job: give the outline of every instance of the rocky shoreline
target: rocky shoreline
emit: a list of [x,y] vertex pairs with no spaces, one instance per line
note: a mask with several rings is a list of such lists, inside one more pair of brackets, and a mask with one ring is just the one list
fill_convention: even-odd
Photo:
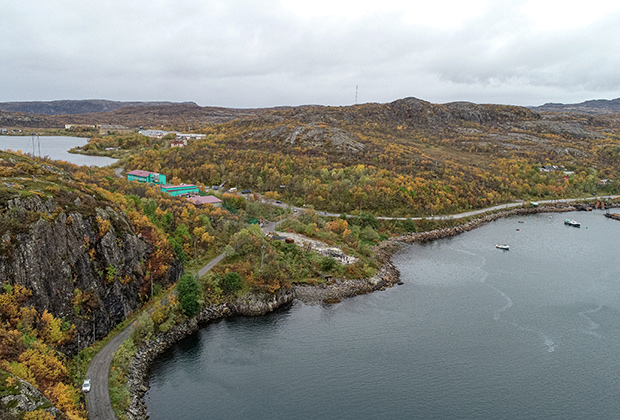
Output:
[[176,343],[192,334],[198,332],[202,325],[225,317],[238,315],[245,316],[261,316],[290,304],[295,300],[310,304],[319,303],[325,301],[337,302],[341,299],[388,288],[399,282],[399,272],[391,262],[388,254],[382,253],[385,257],[385,263],[379,272],[373,277],[359,280],[337,280],[328,285],[316,286],[295,285],[288,289],[282,289],[274,294],[262,293],[253,293],[245,295],[233,303],[228,303],[204,308],[197,316],[163,334],[159,334],[156,338],[141,347],[135,356],[128,373],[128,383],[130,394],[130,404],[127,412],[130,419],[147,419],[147,409],[144,398],[147,391],[148,377],[151,365],[159,355]]
[[310,304],[325,302],[337,302],[345,298],[388,288],[400,283],[400,274],[391,261],[391,256],[405,244],[430,241],[453,236],[469,231],[498,219],[513,216],[541,213],[564,212],[586,210],[587,206],[581,204],[573,205],[561,203],[556,205],[513,209],[487,215],[453,227],[418,233],[413,233],[388,239],[375,247],[375,251],[383,259],[384,265],[374,277],[358,280],[336,280],[332,283],[315,286],[295,285],[289,289],[281,290],[274,294],[248,294],[233,302],[204,308],[197,316],[159,336],[140,348],[130,368],[128,381],[131,398],[127,416],[131,419],[148,419],[144,396],[147,391],[149,368],[157,357],[174,344],[197,331],[206,323],[233,315],[260,316],[292,303],[295,299]]

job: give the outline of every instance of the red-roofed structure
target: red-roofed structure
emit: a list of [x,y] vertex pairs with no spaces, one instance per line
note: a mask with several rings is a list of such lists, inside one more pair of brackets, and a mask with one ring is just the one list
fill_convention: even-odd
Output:
[[222,203],[222,200],[214,196],[208,195],[210,196],[191,196],[187,199],[196,205],[210,204],[214,206],[215,207],[220,207]]

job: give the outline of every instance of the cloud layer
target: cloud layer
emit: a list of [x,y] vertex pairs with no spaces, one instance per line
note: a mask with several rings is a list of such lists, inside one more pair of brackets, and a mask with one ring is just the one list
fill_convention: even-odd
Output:
[[385,102],[410,95],[437,103],[459,100],[487,103],[537,105],[546,102],[579,102],[587,99],[620,97],[620,30],[620,6],[608,1],[579,2],[548,0],[525,1],[501,0],[438,0],[431,2],[320,0],[263,0],[259,2],[236,0],[144,0],[124,1],[22,0],[6,4],[0,29],[0,101],[71,99],[154,100],[194,101],[202,105],[249,107],[307,104],[347,105],[355,102],[355,89],[359,86],[358,102]]

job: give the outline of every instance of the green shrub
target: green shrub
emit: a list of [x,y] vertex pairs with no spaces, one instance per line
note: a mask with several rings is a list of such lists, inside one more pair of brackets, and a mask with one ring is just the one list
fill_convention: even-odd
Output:
[[243,280],[239,273],[233,272],[228,272],[221,277],[219,281],[219,285],[222,290],[225,294],[231,294],[235,293],[241,289],[243,285]]
[[154,323],[149,313],[145,311],[140,315],[136,321],[135,328],[133,332],[131,337],[134,343],[138,346],[148,340],[152,335],[154,331]]
[[201,284],[198,278],[189,274],[184,274],[178,282],[177,288],[180,310],[186,315],[191,317],[195,315],[199,312],[201,305],[201,294],[202,296]]

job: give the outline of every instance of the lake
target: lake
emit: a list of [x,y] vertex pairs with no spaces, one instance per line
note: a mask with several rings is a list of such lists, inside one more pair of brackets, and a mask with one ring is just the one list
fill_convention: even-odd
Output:
[[21,150],[23,153],[32,155],[34,149],[34,155],[43,157],[47,156],[51,159],[56,160],[61,160],[73,163],[77,165],[96,166],[100,167],[111,165],[118,160],[107,157],[82,155],[69,153],[68,150],[76,146],[82,146],[88,143],[88,138],[71,137],[63,136],[40,136],[40,154],[39,151],[39,144],[36,137],[33,145],[32,136],[0,136],[0,150],[8,151],[9,149],[14,151]]
[[[147,399],[150,419],[448,419],[562,419],[618,419],[620,406],[620,272],[617,263],[620,222],[604,218],[602,212],[545,214],[503,219],[458,236],[429,243],[409,245],[393,257],[405,285],[346,300],[338,304],[309,306],[297,302],[287,309],[259,318],[235,317],[211,324],[166,352],[153,367]],[[581,229],[564,226],[565,217],[582,222]],[[510,251],[496,250],[494,243],[509,243]]]

